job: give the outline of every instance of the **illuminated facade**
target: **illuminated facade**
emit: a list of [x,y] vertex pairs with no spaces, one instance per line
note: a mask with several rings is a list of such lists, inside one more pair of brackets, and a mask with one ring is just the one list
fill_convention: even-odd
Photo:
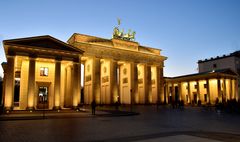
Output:
[[[68,44],[58,40],[50,36],[42,36],[26,38],[7,40],[3,41],[7,62],[2,64],[4,71],[4,81],[3,102],[6,110],[17,110],[50,109],[73,108],[79,107],[80,103],[89,104],[94,100],[100,104],[112,104],[118,101],[122,104],[138,104],[155,103],[158,101],[164,101],[163,86],[163,70],[165,57],[160,54],[160,50],[139,45],[137,42],[120,39],[106,39],[80,34],[73,34],[68,41]],[[83,73],[83,93],[81,96],[81,73]]]
[[132,41],[128,41],[121,39],[116,39],[114,38],[110,40],[86,35],[78,34],[73,34],[71,38],[68,41],[69,44],[75,47],[84,51],[84,55],[82,56],[81,60],[84,65],[84,104],[90,104],[93,99],[100,104],[110,104],[114,103],[118,101],[122,104],[138,104],[155,103],[158,101],[163,101],[163,82],[164,84],[163,75],[163,70],[165,57],[160,54],[161,50],[143,46],[139,45],[139,43]]
[[3,103],[6,110],[17,109],[15,110],[50,109],[58,109],[66,107],[77,107],[80,102],[80,72],[81,68],[80,61],[83,51],[65,43],[50,36],[40,36],[36,37],[24,38],[3,41],[7,62],[2,64],[4,71],[4,80]]
[[219,102],[227,102],[228,100],[239,99],[238,88],[237,74],[233,71],[229,69],[223,69],[221,70],[216,70],[209,72],[205,72],[183,76],[176,77],[170,78],[166,78],[165,81],[164,93],[166,103],[170,103],[183,100],[185,104],[198,104],[200,100],[201,104],[215,104],[217,98]]

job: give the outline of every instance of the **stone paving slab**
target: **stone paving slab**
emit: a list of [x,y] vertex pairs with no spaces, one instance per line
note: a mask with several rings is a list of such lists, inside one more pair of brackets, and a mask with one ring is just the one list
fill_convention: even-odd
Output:
[[177,141],[182,142],[221,142],[223,141],[214,140],[206,138],[202,138],[194,136],[184,135],[175,135],[177,136],[172,136],[164,137],[156,138],[144,140],[134,141],[137,142],[155,142],[159,141],[166,142],[179,142]]
[[[67,142],[93,141],[120,142],[143,141],[172,141],[179,138],[178,142],[190,140],[213,141],[236,142],[240,142],[240,115],[236,114],[223,113],[219,114],[214,111],[203,111],[199,108],[192,108],[187,107],[183,110],[159,107],[159,109],[154,106],[135,106],[132,109],[128,108],[121,109],[121,111],[135,111],[140,112],[140,115],[136,115],[129,117],[104,117],[113,115],[108,112],[103,112],[107,114],[100,114],[96,116],[92,116],[89,108],[87,113],[81,112],[74,112],[73,116],[70,116],[71,119],[67,118],[68,112],[62,112],[65,118],[62,116],[56,119],[25,120],[13,121],[0,121],[0,142],[10,141],[11,142],[20,141],[33,142],[50,142],[55,141],[62,142],[69,141]],[[81,113],[84,117],[81,118]],[[114,112],[114,109],[110,110]],[[76,114],[76,117],[72,117]]]

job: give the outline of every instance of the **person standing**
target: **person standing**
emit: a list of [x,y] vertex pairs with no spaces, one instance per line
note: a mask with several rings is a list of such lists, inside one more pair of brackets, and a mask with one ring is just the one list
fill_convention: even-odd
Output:
[[94,99],[91,104],[92,111],[92,115],[95,115],[96,103]]

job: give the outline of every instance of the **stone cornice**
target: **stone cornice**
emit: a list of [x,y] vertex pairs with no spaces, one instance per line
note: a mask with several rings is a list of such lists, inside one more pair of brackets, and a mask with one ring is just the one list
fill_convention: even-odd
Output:
[[116,39],[114,38],[110,39],[106,39],[98,37],[87,35],[82,34],[74,33],[67,42],[71,45],[73,45],[77,43],[79,43],[91,45],[96,45],[105,47],[109,47],[121,49],[130,50],[137,52],[141,52],[151,54],[160,55],[161,49],[154,48],[140,45],[138,42],[122,40],[123,39]]
[[165,80],[168,82],[185,82],[199,80],[204,80],[211,79],[222,78],[233,79],[237,79],[237,76],[233,75],[226,74],[222,73],[210,73],[208,74],[199,75],[193,76],[182,77],[176,78],[166,78]]
[[[64,51],[60,50],[55,50],[46,48],[42,48],[34,47],[30,48],[25,46],[7,45],[8,47],[8,52],[14,52],[14,55],[30,56],[35,55],[38,57],[49,58],[53,58],[53,59],[61,57],[63,59],[68,60],[72,60],[79,59],[79,56],[81,56],[81,54],[73,52]],[[7,54],[6,54],[7,56],[9,55]]]
[[97,45],[95,45],[84,43],[75,42],[73,45],[74,46],[81,49],[85,51],[84,54],[84,56],[94,56],[100,58],[110,58],[116,60],[126,61],[144,63],[150,64],[154,64],[159,65],[163,67],[163,61],[166,60],[166,57],[158,55],[146,53],[138,52],[129,50],[114,48],[110,47],[106,47]]

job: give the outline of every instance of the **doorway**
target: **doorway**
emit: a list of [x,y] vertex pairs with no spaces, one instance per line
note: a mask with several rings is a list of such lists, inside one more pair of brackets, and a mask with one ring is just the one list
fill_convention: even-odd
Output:
[[39,109],[48,109],[48,104],[49,106],[48,99],[49,101],[48,96],[49,90],[48,92],[48,87],[44,86],[40,86],[38,90],[38,97],[37,102],[38,100],[37,107]]

